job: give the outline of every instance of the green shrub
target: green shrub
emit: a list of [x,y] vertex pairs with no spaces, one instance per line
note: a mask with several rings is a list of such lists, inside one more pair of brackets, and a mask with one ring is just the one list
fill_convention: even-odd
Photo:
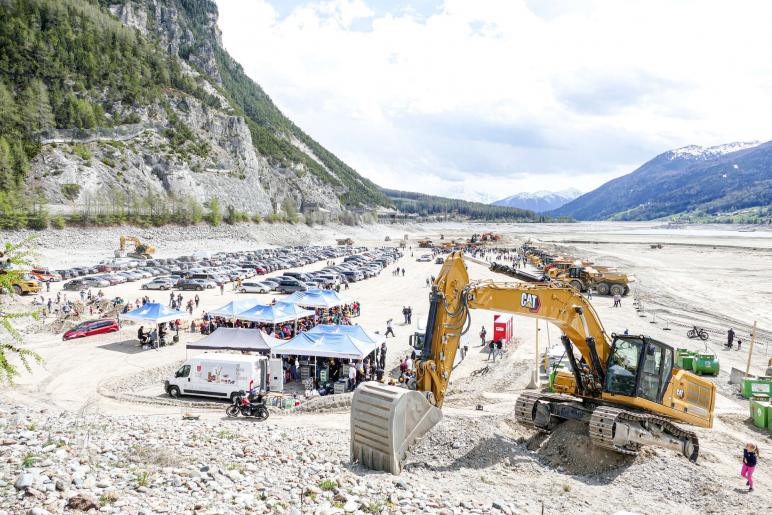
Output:
[[82,187],[78,184],[70,183],[66,183],[61,186],[61,191],[65,198],[71,201],[76,200],[79,195]]
[[56,216],[51,220],[51,224],[53,228],[58,229],[64,229],[66,225],[65,220],[63,216]]
[[72,146],[72,153],[78,156],[85,161],[89,161],[93,157],[93,153],[88,150],[83,144],[77,144]]

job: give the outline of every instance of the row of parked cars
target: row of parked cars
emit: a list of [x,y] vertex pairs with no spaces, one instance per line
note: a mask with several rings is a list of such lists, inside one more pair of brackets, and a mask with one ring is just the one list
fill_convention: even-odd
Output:
[[403,255],[397,248],[381,248],[345,257],[344,262],[338,265],[327,266],[318,271],[310,272],[286,272],[281,277],[262,278],[258,281],[243,281],[239,290],[243,293],[267,293],[273,291],[280,293],[290,293],[328,286],[350,283],[376,276],[386,267]]
[[143,288],[163,290],[169,289],[196,290],[200,291],[234,281],[246,281],[253,277],[282,269],[301,266],[323,260],[329,260],[363,251],[364,248],[353,249],[349,247],[287,247],[215,254],[204,252],[188,256],[142,260],[118,258],[103,262],[93,267],[76,267],[67,271],[66,277],[76,277],[63,285],[63,289],[75,291],[91,288],[101,288],[126,282],[151,279],[143,284]]

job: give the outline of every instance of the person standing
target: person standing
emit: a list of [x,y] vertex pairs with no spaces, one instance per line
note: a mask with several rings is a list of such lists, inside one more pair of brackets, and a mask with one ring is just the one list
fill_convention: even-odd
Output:
[[[496,355],[498,355],[502,360],[503,358],[503,340],[499,338],[496,342]],[[494,360],[495,362],[495,357]]]
[[221,295],[224,295],[224,283],[220,283],[220,287]]
[[395,335],[393,329],[393,319],[389,319],[386,324],[386,330],[385,337],[386,339],[390,335],[395,338]]
[[733,328],[730,328],[727,333],[727,347],[731,349],[734,340],[735,334]]
[[749,492],[753,491],[753,483],[752,476],[755,470],[759,453],[758,446],[754,443],[748,443],[743,451],[743,465],[741,471],[741,476],[747,479],[746,485],[749,487]]
[[413,360],[410,356],[406,356],[405,362],[408,373],[409,372],[413,370]]
[[353,390],[355,388],[356,384],[356,364],[352,362],[352,363],[349,364],[349,372],[348,376],[349,386],[349,390]]
[[407,308],[407,323],[410,324],[412,323],[412,308],[413,307],[409,306]]
[[195,307],[198,308],[200,301],[199,295],[197,294],[196,294],[194,299],[195,303]]
[[172,307],[174,303],[175,299],[175,296],[173,292],[170,292],[170,297],[169,306]]
[[404,322],[404,324],[407,325],[408,323],[407,307],[405,306],[404,305],[402,311]]
[[385,370],[386,366],[386,354],[387,350],[385,341],[381,344],[379,360],[380,360],[379,364],[379,368]]
[[495,343],[492,339],[489,343],[488,347],[489,349],[489,353],[488,360],[492,359],[495,364]]
[[484,326],[482,326],[481,329],[480,334],[481,342],[481,346],[484,346],[486,342],[486,334],[487,334],[486,330]]

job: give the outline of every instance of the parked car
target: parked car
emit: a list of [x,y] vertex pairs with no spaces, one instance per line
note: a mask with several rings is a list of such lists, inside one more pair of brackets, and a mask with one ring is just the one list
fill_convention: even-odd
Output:
[[66,282],[61,289],[69,291],[78,291],[83,290],[89,288],[89,284],[81,279],[73,279],[73,280]]
[[157,290],[167,290],[171,289],[175,286],[176,280],[169,278],[156,278],[142,285],[142,289]]
[[207,288],[207,281],[202,279],[184,279],[177,282],[175,289],[185,290],[189,290],[202,291]]
[[114,332],[116,332],[120,329],[117,321],[112,319],[102,319],[99,320],[83,322],[72,329],[69,330],[64,333],[63,338],[65,341],[83,337]]
[[101,288],[110,286],[111,282],[103,277],[97,276],[92,276],[90,277],[85,277],[81,279],[88,287]]
[[432,259],[430,255],[429,254],[425,254],[421,256],[420,256],[415,260],[418,262],[431,262]]
[[269,293],[274,287],[270,284],[265,282],[249,281],[243,281],[240,290],[238,290],[242,293]]
[[31,269],[29,273],[36,279],[43,282],[57,282],[62,280],[61,274],[51,271],[45,267],[36,267]]
[[293,293],[297,291],[306,291],[310,288],[305,284],[298,280],[284,277],[286,278],[282,278],[275,290],[280,293]]

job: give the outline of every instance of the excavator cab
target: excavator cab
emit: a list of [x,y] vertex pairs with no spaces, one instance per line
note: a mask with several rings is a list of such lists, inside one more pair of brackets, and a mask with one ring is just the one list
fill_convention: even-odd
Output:
[[604,389],[606,393],[631,397],[638,397],[661,404],[673,372],[674,354],[673,348],[661,342],[640,336],[614,335],[611,353],[608,361]]

